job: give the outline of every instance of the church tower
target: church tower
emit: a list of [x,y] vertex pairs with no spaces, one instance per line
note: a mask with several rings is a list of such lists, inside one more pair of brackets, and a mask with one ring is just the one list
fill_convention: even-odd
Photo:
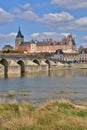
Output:
[[23,41],[24,43],[24,37],[21,32],[20,30],[20,26],[19,29],[15,39],[15,49],[17,50],[19,46]]

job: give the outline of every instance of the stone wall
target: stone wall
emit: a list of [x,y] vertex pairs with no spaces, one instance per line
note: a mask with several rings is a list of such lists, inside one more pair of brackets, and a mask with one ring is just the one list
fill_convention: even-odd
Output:
[[78,64],[71,64],[72,69],[73,68],[82,69],[87,69],[87,63],[78,63],[80,64],[76,63]]

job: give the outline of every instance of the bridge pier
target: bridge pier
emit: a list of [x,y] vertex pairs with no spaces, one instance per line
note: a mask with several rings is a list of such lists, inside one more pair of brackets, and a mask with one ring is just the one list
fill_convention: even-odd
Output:
[[0,75],[4,75],[4,66],[0,64]]
[[25,66],[26,70],[25,68],[25,73],[29,74],[30,73],[34,72],[47,71],[48,70],[48,66],[39,66],[31,65],[27,65]]
[[27,60],[25,66],[25,73],[27,73],[38,72],[47,70],[48,68],[47,64],[41,64],[43,63],[40,64],[38,60],[34,59],[36,60],[30,61],[32,60]]
[[14,61],[13,60],[9,63],[8,68],[8,77],[12,76],[17,77],[15,76],[20,76],[21,74],[20,65],[19,65]]
[[3,59],[0,60],[0,64],[3,65],[4,69],[3,68],[4,72],[3,70],[4,74],[3,72],[5,78],[6,77],[8,76],[8,64],[7,60],[3,58]]

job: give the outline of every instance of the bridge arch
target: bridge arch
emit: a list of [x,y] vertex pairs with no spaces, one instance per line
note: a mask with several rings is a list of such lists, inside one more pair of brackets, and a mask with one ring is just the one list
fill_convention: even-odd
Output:
[[32,61],[38,65],[40,65],[40,61],[37,59],[35,59]]
[[51,64],[49,60],[46,60],[45,63],[47,63],[49,68],[50,68]]
[[4,76],[7,77],[8,77],[8,61],[5,59],[1,59],[0,61],[0,65],[1,63],[4,67]]
[[25,74],[25,64],[23,60],[18,60],[17,63],[18,64],[20,65],[20,71],[21,75],[24,74]]

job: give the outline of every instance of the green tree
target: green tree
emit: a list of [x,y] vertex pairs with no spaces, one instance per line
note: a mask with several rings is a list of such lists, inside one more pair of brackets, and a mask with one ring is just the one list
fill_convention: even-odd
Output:
[[81,45],[78,50],[81,54],[83,51],[83,46]]

